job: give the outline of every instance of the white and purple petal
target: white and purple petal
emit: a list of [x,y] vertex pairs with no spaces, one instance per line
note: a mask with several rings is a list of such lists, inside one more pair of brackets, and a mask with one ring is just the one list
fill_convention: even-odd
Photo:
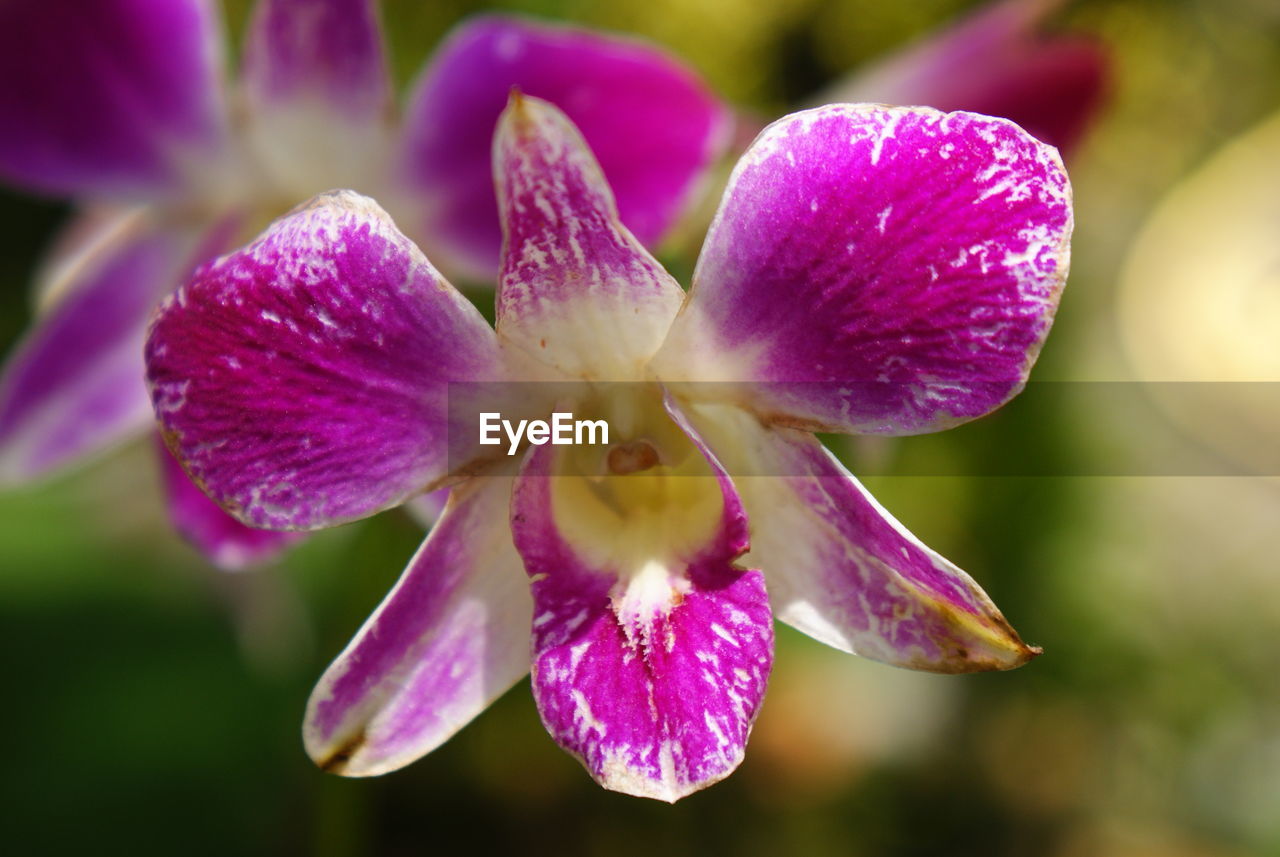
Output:
[[156,303],[176,286],[192,264],[196,236],[157,230],[146,218],[134,218],[86,250],[58,275],[58,295],[7,359],[0,377],[0,481],[12,483],[36,479],[97,453],[145,429],[154,420],[143,379],[142,347],[148,318]]
[[389,190],[384,186],[385,164],[392,155],[392,93],[374,0],[260,0],[247,31],[242,76],[248,106],[245,131],[250,146],[277,194],[289,200],[301,199],[335,187],[350,187],[381,196]]
[[0,5],[0,104],[0,179],[31,190],[55,194],[107,194],[134,195],[174,189],[186,182],[195,163],[219,149],[225,132],[221,86],[221,34],[214,5],[203,0],[10,0]]
[[381,115],[389,109],[391,92],[374,0],[258,0],[247,36],[241,76],[249,97],[259,106],[276,108],[300,101],[315,101],[365,120]]
[[[607,531],[571,517],[581,512],[582,499],[606,488],[590,487],[575,500],[564,482],[584,479],[578,475],[555,475],[559,451],[545,445],[530,452],[512,498],[512,526],[517,548],[533,581],[534,615],[533,691],[543,722],[556,742],[582,761],[589,773],[606,788],[671,802],[727,776],[740,762],[772,665],[772,619],[761,573],[736,567],[733,560],[747,548],[746,520],[736,495],[724,474],[669,477],[690,481],[671,494],[710,492],[717,503],[652,510],[658,527],[606,506],[603,515],[620,514]],[[641,473],[613,479],[651,479]],[[691,531],[687,531],[691,518],[703,518]]]
[[532,609],[528,582],[512,544],[507,514],[511,493],[511,476],[484,476],[453,490],[447,509],[391,593],[319,681],[308,704],[303,736],[308,754],[322,769],[350,776],[371,776],[399,768],[440,745],[528,672],[529,664],[528,628]]
[[1040,652],[1024,643],[973,578],[925,545],[892,517],[815,437],[806,432],[765,426],[750,414],[728,405],[688,406],[689,413],[732,473],[752,523],[751,551],[745,561],[764,570],[777,618],[835,648],[898,666],[943,673],[960,673],[1014,668]]
[[965,113],[871,105],[831,105],[787,116],[767,128],[738,163],[699,260],[690,297],[655,365],[662,378],[696,381],[738,381],[758,384],[750,406],[772,421],[822,430],[915,435],[985,415],[1019,392],[1050,328],[1067,271],[1072,218],[1070,185],[1057,152],[1007,121]]
[[728,143],[731,115],[691,70],[664,51],[643,43],[584,30],[506,17],[482,17],[466,22],[442,45],[414,88],[407,111],[404,168],[408,182],[421,193],[424,207],[420,230],[433,256],[476,279],[490,279],[497,268],[501,237],[490,188],[489,146],[497,119],[513,87],[528,95],[547,100],[565,111],[586,137],[617,197],[622,221],[644,244],[652,246],[669,230]]
[[500,120],[494,141],[494,170],[500,214],[505,239],[497,300],[498,333],[503,341],[573,377],[610,380],[644,379],[644,364],[659,347],[685,296],[682,289],[619,220],[612,193],[587,144],[562,111],[545,101],[516,95]]
[[179,533],[213,564],[225,570],[238,571],[272,560],[291,544],[301,538],[303,534],[250,528],[230,516],[209,498],[190,480],[172,455],[157,438],[156,443],[170,519]]
[[163,305],[151,327],[146,344],[147,378],[166,441],[188,472],[213,499],[248,525],[276,529],[309,529],[367,516],[427,489],[449,471],[448,383],[493,379],[499,370],[496,340],[490,327],[470,303],[452,288],[372,201],[348,191],[324,195],[276,221],[254,244],[200,268],[189,283]]

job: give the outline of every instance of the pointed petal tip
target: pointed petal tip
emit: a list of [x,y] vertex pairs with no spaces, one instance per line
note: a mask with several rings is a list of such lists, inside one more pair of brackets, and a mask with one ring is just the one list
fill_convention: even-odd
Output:
[[1043,648],[1026,644],[1003,616],[992,608],[994,615],[984,616],[958,612],[939,603],[938,611],[945,624],[950,627],[934,641],[944,657],[930,656],[915,663],[902,664],[908,668],[944,674],[959,674],[1011,670],[1022,666],[1043,653]]
[[349,778],[364,778],[378,776],[398,770],[405,762],[392,759],[383,759],[365,752],[368,748],[368,738],[366,730],[362,729],[338,741],[323,741],[318,734],[304,728],[304,745],[306,752],[318,769],[324,773]]
[[394,588],[345,649],[324,672],[308,700],[302,733],[306,753],[321,770],[347,777],[373,777],[402,768],[442,745],[526,674],[529,668],[528,632],[532,610],[528,587],[504,517],[512,493],[509,479],[476,479],[454,490],[444,513]]
[[512,86],[506,106],[500,117],[495,135],[495,144],[500,145],[499,141],[507,137],[513,137],[518,140],[528,140],[538,135],[539,125],[550,123],[562,123],[568,125],[569,121],[562,111],[551,102],[525,94],[518,86]]

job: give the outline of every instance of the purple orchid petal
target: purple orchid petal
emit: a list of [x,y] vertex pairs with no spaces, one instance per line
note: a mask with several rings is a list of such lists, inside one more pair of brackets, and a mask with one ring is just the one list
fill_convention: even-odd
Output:
[[190,264],[194,240],[191,236],[155,230],[136,218],[82,254],[59,276],[58,297],[7,359],[0,380],[0,482],[20,482],[38,478],[113,445],[145,428],[154,420],[143,380],[142,346],[148,316],[161,297],[170,292]]
[[760,384],[753,407],[774,421],[823,430],[910,435],[947,427],[988,413],[1019,392],[1051,324],[1067,271],[1072,220],[1070,186],[1056,151],[1004,120],[963,113],[943,114],[928,108],[893,108],[871,105],[832,105],[787,116],[764,131],[736,168],[699,260],[692,293],[654,365],[663,379],[750,381]]
[[370,0],[259,0],[247,35],[242,75],[250,99],[269,110],[301,101],[314,101],[336,108],[354,119],[373,119],[385,113],[390,105],[391,91],[374,2]]
[[386,197],[391,191],[384,185],[385,165],[393,153],[391,89],[374,0],[263,0],[257,5],[247,36],[243,75],[248,104],[244,130],[249,148],[280,196],[299,200],[334,187],[349,187]]
[[59,194],[125,194],[171,186],[222,141],[224,118],[220,87],[220,32],[214,7],[204,0],[10,0],[0,5],[0,105],[0,178],[31,190]]
[[527,582],[505,518],[511,494],[511,477],[480,477],[454,490],[447,509],[391,593],[320,680],[309,701],[303,735],[309,756],[323,769],[350,776],[375,775],[399,768],[439,746],[529,671],[528,624],[533,611]]
[[490,379],[498,372],[495,334],[473,306],[449,285],[375,203],[348,191],[323,195],[275,222],[254,244],[203,267],[159,312],[147,339],[146,361],[153,402],[170,448],[207,493],[247,525],[278,529],[308,529],[363,517],[402,501],[446,475],[447,382]]
[[302,538],[302,534],[250,528],[231,517],[211,500],[190,480],[172,455],[157,438],[157,442],[162,478],[167,496],[170,517],[177,530],[213,564],[225,570],[236,571],[270,561],[290,545]]
[[727,405],[689,406],[691,416],[732,472],[776,474],[734,478],[752,522],[752,545],[747,561],[764,569],[777,618],[838,649],[902,667],[947,673],[1009,669],[1022,665],[1040,652],[1024,643],[981,588],[964,572],[923,544],[890,515],[817,439],[807,432],[763,426],[754,416]]
[[[600,487],[585,486],[585,496],[559,485],[587,477],[556,475],[558,448],[543,446],[532,449],[516,485],[511,506],[513,535],[533,584],[535,652],[532,689],[544,724],[557,743],[581,760],[590,774],[604,787],[634,795],[673,801],[723,778],[740,763],[750,729],[761,702],[772,663],[773,629],[762,574],[736,567],[733,560],[747,548],[746,520],[732,485],[712,458],[719,479],[677,475],[687,483],[660,496],[711,491],[719,505],[669,509],[667,523],[653,529],[626,515],[610,521],[606,535],[599,522],[575,520],[576,506]],[[613,478],[625,481],[653,478],[637,473]],[[693,517],[701,521],[691,532],[683,532]]]
[[983,8],[975,14],[829,89],[823,102],[873,102],[928,105],[945,111],[966,110],[1010,119],[1038,137],[1066,152],[1077,144],[1102,105],[1109,78],[1109,57],[1102,45],[1086,37],[1040,36],[1037,31],[1062,0],[1005,0]]
[[516,96],[500,120],[494,142],[494,171],[505,243],[497,302],[498,331],[501,338],[571,376],[613,380],[643,378],[642,365],[658,349],[685,296],[683,290],[619,221],[610,189],[583,138],[559,109],[539,99]]
[[491,279],[498,263],[501,238],[490,188],[489,148],[495,124],[512,88],[555,104],[567,113],[588,141],[617,197],[622,220],[641,241],[651,246],[667,232],[701,182],[708,167],[722,154],[729,138],[731,116],[692,71],[665,52],[647,44],[577,29],[502,17],[480,17],[463,24],[442,46],[415,86],[407,111],[405,153],[406,179],[435,203],[423,215],[420,233],[434,241],[430,252],[476,279]]

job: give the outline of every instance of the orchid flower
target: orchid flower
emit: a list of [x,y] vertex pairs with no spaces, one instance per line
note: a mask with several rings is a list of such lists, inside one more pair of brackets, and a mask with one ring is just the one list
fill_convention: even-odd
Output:
[[[429,61],[398,111],[388,77],[374,0],[260,0],[250,18],[239,79],[229,86],[222,72],[223,43],[213,0],[7,0],[0,13],[0,180],[33,192],[73,199],[83,211],[37,284],[38,317],[0,376],[0,481],[13,484],[36,480],[142,433],[152,424],[141,359],[146,320],[158,300],[178,286],[198,264],[242,243],[299,200],[338,186],[378,195],[443,266],[468,278],[493,279],[501,240],[487,157],[493,130],[512,85],[560,104],[584,130],[617,192],[622,219],[647,245],[663,237],[728,142],[728,113],[687,68],[652,46],[588,31],[499,17],[479,17],[461,25]],[[220,565],[237,567],[275,553],[285,537],[248,531],[208,503],[169,462],[162,463],[174,519],[180,529]]]
[[[550,735],[608,789],[672,801],[725,776],[739,763],[772,666],[774,616],[835,647],[896,665],[940,672],[1009,669],[1034,656],[975,582],[897,523],[814,437],[813,430],[897,434],[931,431],[986,414],[1019,392],[1050,326],[1067,270],[1072,214],[1068,181],[1057,152],[1004,119],[918,108],[837,104],[790,115],[765,128],[734,169],[686,294],[622,223],[605,177],[582,136],[554,105],[516,94],[497,127],[493,167],[504,237],[495,332],[372,200],[345,191],[321,196],[274,223],[252,244],[204,267],[159,310],[147,339],[148,381],[164,437],[189,474],[222,506],[252,526],[309,530],[365,517],[438,485],[454,483],[446,510],[391,593],[321,679],[307,707],[305,746],[320,767],[358,777],[394,770],[438,746],[530,670],[537,705]],[[458,385],[553,380],[558,403],[614,426],[609,447],[525,444],[518,457],[457,454],[476,426],[457,426],[449,400]]]

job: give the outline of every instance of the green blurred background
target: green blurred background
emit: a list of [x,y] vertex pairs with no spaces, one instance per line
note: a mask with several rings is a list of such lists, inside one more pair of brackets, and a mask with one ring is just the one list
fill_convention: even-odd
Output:
[[[1152,402],[1085,410],[1051,396],[937,438],[843,447],[850,460],[888,474],[867,480],[880,499],[924,540],[973,574],[1043,657],[1013,673],[952,677],[914,674],[847,657],[780,627],[775,674],[743,766],[729,779],[672,807],[601,791],[543,732],[524,683],[438,751],[400,772],[373,780],[346,780],[315,771],[301,748],[300,723],[309,687],[391,585],[422,535],[410,518],[393,513],[311,538],[277,567],[233,576],[212,571],[167,528],[149,449],[141,445],[45,486],[0,494],[0,623],[5,683],[0,798],[5,853],[249,854],[988,855],[1216,857],[1280,853],[1280,480],[1264,477],[893,476],[894,472],[984,473],[1003,454],[1053,463],[1045,472],[1087,471],[1094,455],[1140,456],[1167,442],[1213,461],[1254,438],[1208,435]],[[1106,111],[1070,164],[1078,204],[1073,273],[1037,379],[1131,381],[1149,344],[1118,308],[1175,301],[1128,259],[1134,238],[1159,202],[1226,143],[1280,108],[1280,4],[1272,0],[1088,0],[1066,6],[1049,28],[1094,34],[1113,52],[1114,78]],[[686,57],[734,104],[767,117],[976,4],[869,0],[615,0],[611,3],[536,0],[499,6],[652,37]],[[0,195],[0,346],[8,350],[29,318],[26,282],[65,208],[5,192]],[[478,4],[389,0],[383,6],[398,79],[407,80],[443,33]],[[1235,341],[1193,348],[1209,379],[1229,381]],[[1280,334],[1279,279],[1251,316]],[[1202,286],[1236,302],[1257,283],[1233,284],[1227,265],[1221,278]],[[1229,201],[1220,209],[1184,217],[1263,217]],[[238,31],[247,2],[228,3],[229,28]],[[1257,174],[1280,196],[1280,168]]]

